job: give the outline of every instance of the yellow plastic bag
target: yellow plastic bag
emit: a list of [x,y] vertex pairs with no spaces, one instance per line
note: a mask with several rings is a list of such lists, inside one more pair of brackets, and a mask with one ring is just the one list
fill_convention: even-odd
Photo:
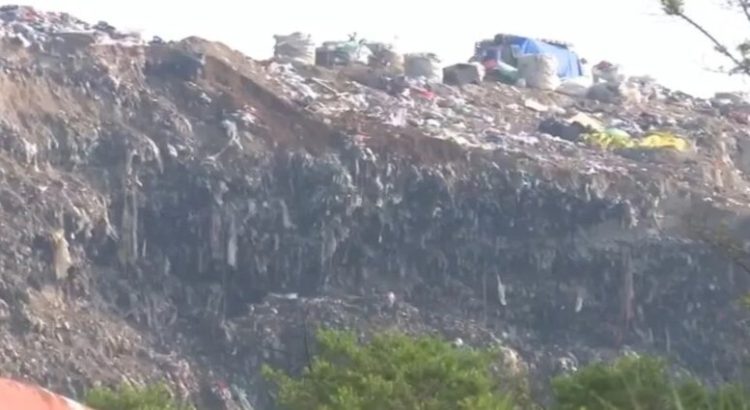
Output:
[[684,151],[688,150],[689,146],[688,142],[684,139],[673,134],[665,132],[654,132],[641,139],[633,139],[626,133],[620,130],[606,130],[608,131],[583,134],[582,137],[583,141],[589,145],[596,146],[602,149],[608,150],[634,148],[659,149],[674,149],[680,151]]
[[587,133],[582,136],[584,142],[590,145],[597,146],[603,149],[616,149],[629,148],[634,146],[634,142],[631,138],[621,135],[604,132],[599,132],[595,133]]
[[647,148],[668,148],[675,149],[679,151],[683,151],[687,150],[689,146],[687,141],[673,134],[664,132],[657,132],[650,134],[638,141],[638,147]]

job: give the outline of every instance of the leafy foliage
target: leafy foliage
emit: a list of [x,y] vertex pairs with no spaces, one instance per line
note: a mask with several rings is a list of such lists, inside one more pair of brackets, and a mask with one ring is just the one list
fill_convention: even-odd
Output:
[[141,388],[132,387],[127,385],[123,385],[116,389],[102,388],[93,389],[87,394],[85,403],[94,409],[99,410],[194,410],[192,406],[179,404],[173,398],[168,388],[162,385],[158,385]]
[[476,350],[454,347],[450,344],[431,337],[412,338],[405,335],[389,333],[378,335],[367,344],[360,344],[354,334],[334,331],[320,331],[317,337],[320,351],[306,371],[297,379],[266,367],[263,372],[278,388],[277,402],[282,408],[290,410],[471,410],[508,410],[513,408],[509,394],[501,391],[491,365],[497,362],[496,352],[489,350]]
[[629,408],[641,408],[645,410],[659,410],[672,408],[668,404],[674,400],[671,393],[672,388],[665,375],[663,363],[657,360],[636,358],[624,358],[612,365],[604,364],[595,364],[569,376],[558,378],[553,381],[553,388],[560,410],[578,410],[582,408],[622,409]]
[[627,410],[631,409],[650,410],[745,410],[750,409],[750,397],[744,389],[735,385],[729,385],[715,391],[710,390],[694,381],[673,382],[668,376],[665,363],[661,360],[650,358],[638,358],[628,357],[611,364],[594,364],[571,375],[557,378],[552,382],[558,410]]
[[[335,331],[322,331],[317,335],[320,351],[308,368],[298,378],[264,367],[264,375],[277,386],[277,404],[284,410],[501,410],[537,408],[529,398],[526,384],[513,382],[513,377],[498,371],[492,364],[499,362],[495,351],[455,348],[449,344],[431,337],[414,338],[399,334],[380,334],[367,344],[359,343],[354,334]],[[625,357],[613,363],[597,363],[572,374],[555,378],[552,383],[555,410],[750,410],[750,392],[737,385],[726,385],[714,391],[693,380],[674,381],[669,376],[664,360],[646,357]]]
[[669,15],[678,15],[684,12],[684,0],[660,0],[663,8],[664,12]]

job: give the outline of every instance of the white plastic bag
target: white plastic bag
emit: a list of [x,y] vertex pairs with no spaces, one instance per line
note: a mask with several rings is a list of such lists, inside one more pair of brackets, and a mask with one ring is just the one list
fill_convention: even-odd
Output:
[[593,79],[595,83],[603,82],[608,83],[619,84],[625,80],[625,76],[620,72],[621,68],[619,65],[611,64],[607,62],[601,62],[593,67],[592,70]]
[[430,82],[442,82],[442,69],[440,66],[440,60],[433,54],[423,54],[408,54],[404,56],[404,66],[405,76],[414,78],[423,77]]
[[543,54],[526,54],[518,57],[518,65],[519,71],[527,86],[531,88],[536,88],[546,90],[556,90],[560,85],[560,80],[557,74],[557,69],[558,63],[554,56]]
[[560,86],[555,90],[559,93],[573,97],[579,97],[581,98],[587,95],[588,91],[592,84],[592,79],[589,77],[576,77],[568,79],[561,82]]
[[357,48],[355,52],[352,60],[362,64],[368,64],[370,60],[373,55],[373,53],[369,47],[364,44],[360,44],[358,48]]
[[626,102],[638,105],[643,103],[644,97],[638,84],[632,81],[627,81],[620,83],[618,89],[621,95]]
[[371,50],[372,56],[370,59],[369,64],[374,67],[389,67],[399,71],[403,71],[404,60],[404,56],[398,52],[393,44],[377,43],[366,43],[367,47]]

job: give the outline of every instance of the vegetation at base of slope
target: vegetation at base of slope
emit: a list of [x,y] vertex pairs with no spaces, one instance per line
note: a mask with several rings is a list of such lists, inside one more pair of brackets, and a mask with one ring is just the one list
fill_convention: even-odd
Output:
[[196,410],[192,406],[178,403],[173,397],[169,389],[163,385],[157,385],[139,388],[126,385],[122,385],[115,389],[105,388],[97,388],[90,390],[86,396],[85,404],[95,410]]
[[455,348],[450,344],[431,337],[412,337],[394,333],[379,334],[367,343],[360,343],[352,332],[320,331],[317,337],[319,352],[300,377],[294,378],[282,372],[266,368],[263,374],[277,386],[277,402],[283,409],[298,410],[374,410],[379,409],[402,410],[496,410],[513,409],[514,392],[500,385],[498,376],[499,352],[490,349],[482,350]]
[[[454,346],[437,338],[427,336],[415,337],[397,333],[381,333],[363,344],[352,332],[320,331],[317,338],[319,352],[302,374],[294,376],[266,367],[263,374],[274,384],[276,403],[282,410],[373,410],[377,409],[402,410],[526,410],[543,408],[531,400],[525,375],[503,370],[501,354],[498,350]],[[612,363],[596,363],[571,374],[556,377],[551,383],[554,402],[550,410],[750,410],[750,392],[741,385],[730,384],[714,389],[707,388],[695,380],[670,378],[666,361],[648,357],[624,357]],[[88,392],[85,403],[95,410],[196,410],[192,406],[178,403],[164,384],[141,388],[123,385],[115,389],[97,388]]]
[[[322,331],[317,335],[320,351],[302,374],[295,377],[274,369],[264,368],[265,375],[276,387],[276,401],[281,409],[290,410],[441,410],[445,409],[482,410],[531,409],[540,407],[531,402],[520,374],[514,382],[499,366],[498,354],[495,350],[458,347],[432,337],[413,337],[391,333],[378,335],[366,343],[360,343],[354,335],[346,332]],[[693,380],[673,380],[663,360],[646,357],[626,357],[610,364],[595,364],[569,375],[557,377],[552,382],[555,403],[552,410],[750,410],[750,392],[738,385],[727,385],[717,389],[710,389]]]
[[600,363],[592,365],[570,375],[556,378],[552,383],[557,410],[594,410],[598,409],[623,410],[635,409],[646,410],[739,410],[750,409],[750,395],[739,385],[727,385],[715,390],[708,389],[694,380],[676,381],[669,377],[666,364],[663,360],[646,357],[625,357],[611,364]]

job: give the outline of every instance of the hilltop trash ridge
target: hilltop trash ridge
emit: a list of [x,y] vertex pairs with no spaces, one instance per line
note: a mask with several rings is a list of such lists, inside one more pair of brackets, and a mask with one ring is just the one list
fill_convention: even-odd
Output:
[[[272,62],[263,66],[266,79],[286,99],[329,122],[355,115],[397,130],[415,129],[431,138],[447,140],[471,149],[521,153],[534,156],[536,160],[598,172],[617,169],[622,173],[665,172],[680,179],[700,180],[711,198],[715,186],[737,185],[737,193],[745,199],[748,194],[746,183],[739,178],[732,157],[744,164],[736,155],[728,152],[733,147],[715,143],[725,134],[743,135],[744,122],[740,114],[748,105],[740,99],[716,98],[709,100],[696,98],[658,86],[647,79],[635,78],[631,84],[642,86],[641,94],[649,96],[648,100],[605,102],[585,96],[576,97],[554,92],[514,87],[492,81],[456,87],[420,78],[401,77],[391,72],[354,64],[327,73],[311,74],[305,66]],[[681,158],[658,162],[634,160],[627,150],[669,149],[685,152]],[[368,138],[362,124],[351,126],[347,129],[361,138]],[[684,162],[688,157],[694,160],[702,157],[706,166],[697,168]],[[710,169],[718,165],[723,171],[718,174]],[[617,150],[612,153],[602,152],[601,148]],[[571,156],[571,150],[579,151],[578,155]]]

